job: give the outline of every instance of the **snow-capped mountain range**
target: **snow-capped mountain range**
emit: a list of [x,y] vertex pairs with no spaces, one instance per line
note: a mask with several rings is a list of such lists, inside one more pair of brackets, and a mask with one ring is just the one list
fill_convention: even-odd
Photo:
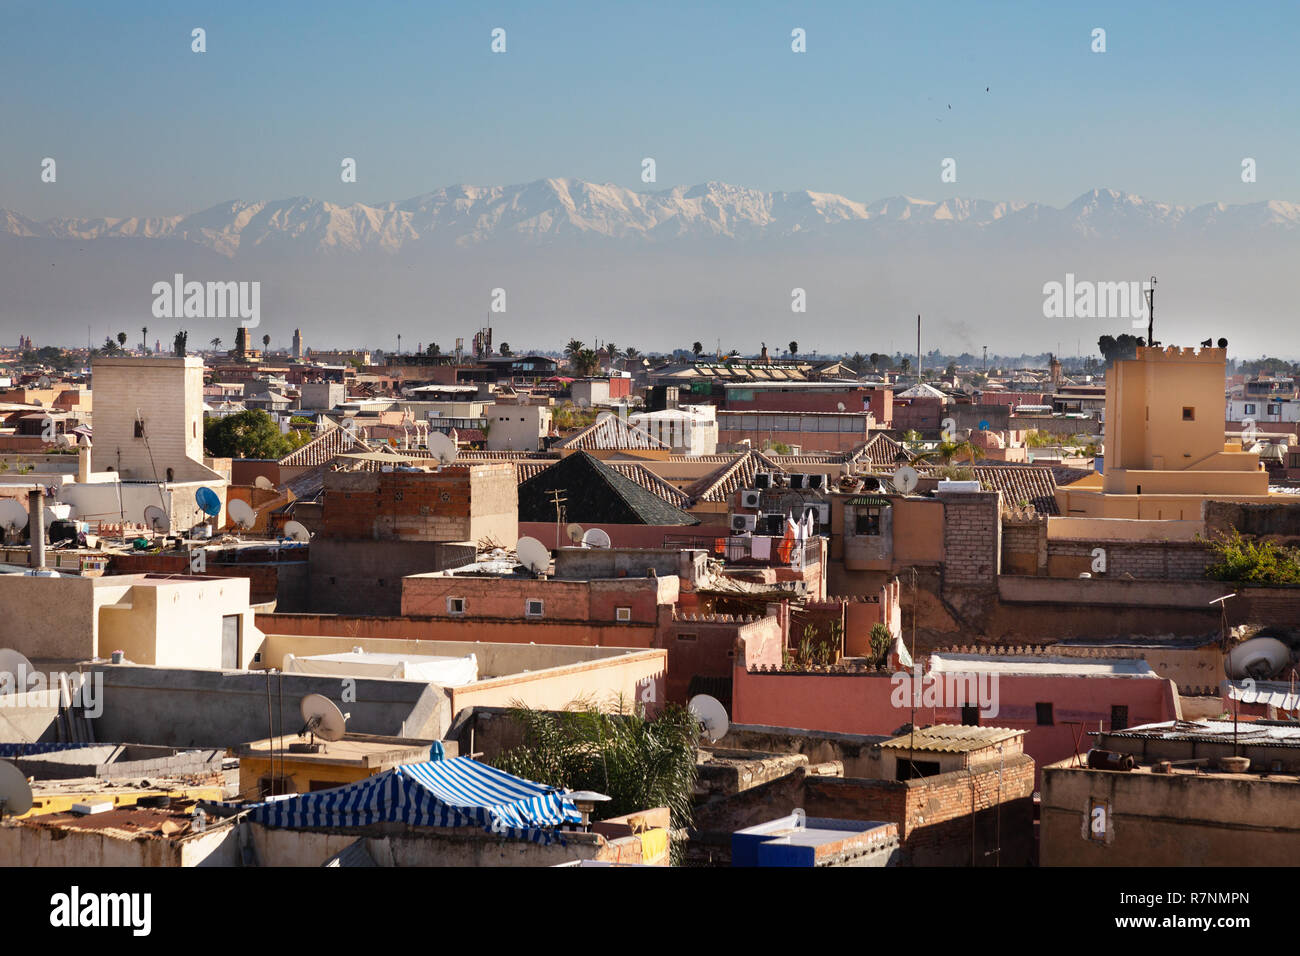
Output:
[[1124,238],[1168,230],[1189,234],[1264,232],[1300,233],[1300,203],[1274,200],[1245,204],[1173,205],[1109,189],[1093,189],[1062,209],[1037,203],[954,198],[934,201],[902,196],[862,203],[836,194],[812,192],[767,192],[716,182],[646,193],[573,179],[547,179],[514,186],[451,186],[395,203],[343,205],[304,197],[267,201],[229,201],[193,214],[150,218],[92,219],[58,218],[37,222],[9,210],[0,210],[0,236],[86,241],[105,238],[181,240],[231,258],[260,249],[290,248],[308,252],[397,252],[414,244],[450,244],[466,248],[501,241],[546,244],[572,239],[662,241],[678,239],[780,240],[805,234],[842,236],[919,225],[1017,235],[1039,232],[1057,237]]

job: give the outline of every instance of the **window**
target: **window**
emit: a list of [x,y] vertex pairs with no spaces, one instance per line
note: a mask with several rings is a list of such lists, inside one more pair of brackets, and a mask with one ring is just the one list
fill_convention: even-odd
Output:
[[454,615],[461,615],[465,613],[465,598],[447,598],[447,613]]
[[1182,407],[1182,421],[1195,421],[1195,412],[1194,407]]
[[1267,415],[1280,415],[1281,410],[1281,406],[1278,404],[1271,404],[1267,406]]
[[616,610],[616,620],[620,622],[629,622],[631,619],[631,607],[618,607]]
[[680,633],[676,636],[678,641],[693,642],[697,640],[697,635],[694,633]]
[[1246,403],[1244,406],[1244,415],[1252,415],[1256,414],[1256,405],[1252,403]]
[[900,781],[923,777],[936,776],[940,774],[940,763],[935,761],[908,760],[905,756],[900,754],[896,760],[896,770],[895,779]]
[[527,599],[525,611],[527,617],[539,617],[543,616],[544,608],[544,604],[543,600],[537,599]]
[[1111,705],[1110,729],[1113,731],[1120,730],[1127,728],[1129,724],[1128,717],[1128,707],[1125,705]]
[[222,632],[221,665],[222,669],[236,669],[240,667],[241,635],[242,616],[238,614],[222,616]]
[[965,726],[980,726],[979,711],[979,707],[975,705],[970,705],[961,707],[961,723]]
[[1053,711],[1053,704],[1050,702],[1037,702],[1036,707],[1037,726],[1054,726]]
[[880,521],[881,509],[877,507],[869,507],[864,510],[859,510],[856,515],[856,526],[855,531],[856,535],[876,536],[880,535]]

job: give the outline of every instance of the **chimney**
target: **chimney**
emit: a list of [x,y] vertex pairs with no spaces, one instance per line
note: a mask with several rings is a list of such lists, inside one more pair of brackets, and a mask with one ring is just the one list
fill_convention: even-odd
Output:
[[29,520],[28,524],[30,545],[29,566],[36,570],[44,569],[45,565],[45,531],[43,493],[40,488],[34,488],[29,491]]
[[78,450],[78,459],[77,482],[83,484],[88,482],[91,468],[91,451],[89,445],[82,445]]

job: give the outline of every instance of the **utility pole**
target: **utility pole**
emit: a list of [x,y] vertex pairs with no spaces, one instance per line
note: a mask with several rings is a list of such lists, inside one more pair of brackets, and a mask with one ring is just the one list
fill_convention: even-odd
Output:
[[552,489],[550,493],[552,497],[552,503],[554,504],[556,513],[556,546],[557,550],[562,546],[561,541],[561,529],[563,509],[563,505],[567,502],[567,498],[562,496],[566,493],[566,489]]
[[918,313],[917,320],[917,373],[918,385],[922,380],[922,372],[921,333],[921,315]]
[[1149,317],[1147,343],[1149,347],[1154,348],[1158,344],[1154,338],[1154,307],[1155,287],[1157,283],[1157,278],[1153,275],[1150,280],[1150,288],[1145,293],[1147,300]]

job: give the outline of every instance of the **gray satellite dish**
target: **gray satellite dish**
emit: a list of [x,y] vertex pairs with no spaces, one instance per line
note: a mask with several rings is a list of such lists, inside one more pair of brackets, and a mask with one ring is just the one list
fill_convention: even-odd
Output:
[[240,499],[230,499],[226,505],[231,519],[239,525],[241,529],[248,530],[256,523],[257,515],[253,508],[246,502]]
[[428,449],[434,458],[442,465],[450,465],[455,461],[458,455],[458,449],[455,443],[446,435],[440,432],[429,434],[428,443]]
[[7,815],[21,815],[27,813],[32,807],[33,802],[31,789],[24,774],[12,763],[0,761],[0,817]]
[[313,693],[305,696],[301,701],[300,710],[305,723],[303,728],[299,733],[300,737],[311,735],[327,741],[336,741],[342,739],[346,730],[346,721],[349,715],[344,715],[333,702],[322,695]]
[[909,466],[902,466],[893,473],[893,482],[897,490],[904,495],[909,494],[916,488],[919,481],[919,474],[915,469]]
[[581,544],[585,531],[580,524],[572,523],[566,527],[566,532],[570,540],[576,544]]
[[260,475],[255,478],[254,485],[258,488],[264,490],[273,490],[275,485],[265,476]]
[[[31,674],[35,673],[35,669],[29,659],[20,652],[9,648],[0,648],[0,674],[8,674],[14,677],[16,682],[17,677],[20,673]],[[17,689],[19,693],[26,692],[26,687]]]
[[144,510],[144,522],[154,532],[160,534],[167,534],[170,529],[170,521],[166,512],[157,505],[149,505]]
[[593,528],[584,533],[581,540],[584,547],[602,549],[611,547],[611,540],[607,532],[598,528]]
[[299,522],[295,521],[289,521],[285,524],[284,531],[284,536],[294,541],[301,542],[308,542],[310,539],[310,533],[306,527]]
[[72,447],[75,443],[74,437],[65,433],[57,435],[56,444],[60,447]]
[[1255,678],[1253,679],[1267,679],[1276,675],[1291,663],[1290,649],[1282,642],[1272,637],[1256,637],[1244,642],[1229,653],[1225,665],[1228,675],[1232,679]]
[[688,704],[688,709],[703,726],[703,735],[711,742],[715,742],[725,736],[729,728],[729,720],[725,709],[719,700],[709,695],[700,694],[692,698]]
[[524,537],[517,540],[516,553],[520,562],[535,574],[545,573],[549,567],[551,558],[549,549],[538,539],[530,537]]
[[26,527],[29,517],[27,508],[20,502],[14,499],[0,500],[0,524],[6,531],[17,532]]

